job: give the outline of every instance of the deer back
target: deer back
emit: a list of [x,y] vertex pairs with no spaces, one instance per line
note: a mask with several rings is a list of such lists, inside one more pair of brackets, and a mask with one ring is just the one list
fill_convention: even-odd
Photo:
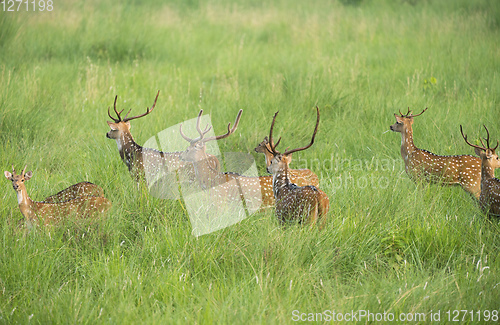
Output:
[[59,192],[44,199],[43,202],[48,203],[58,203],[81,197],[87,196],[104,197],[104,193],[103,189],[99,186],[89,182],[79,182],[81,183],[74,184],[60,191]]

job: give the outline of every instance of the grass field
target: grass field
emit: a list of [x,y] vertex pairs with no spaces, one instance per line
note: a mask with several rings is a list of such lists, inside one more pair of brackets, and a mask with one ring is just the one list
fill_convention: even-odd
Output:
[[[297,318],[327,320],[331,313],[355,313],[359,323],[371,322],[361,312],[413,316],[407,323],[428,323],[440,313],[440,323],[446,323],[461,311],[458,319],[464,323],[497,323],[500,304],[500,220],[487,218],[468,194],[458,187],[416,186],[406,176],[400,153],[400,134],[387,132],[398,110],[430,108],[414,122],[415,145],[438,154],[474,154],[459,133],[461,123],[474,143],[483,135],[482,123],[488,127],[493,139],[500,139],[500,2],[489,0],[240,1],[140,1],[54,1],[52,12],[0,12],[0,164],[4,170],[27,168],[35,173],[27,185],[29,196],[37,201],[74,183],[85,180],[101,185],[113,205],[108,217],[97,226],[68,225],[29,233],[26,237],[15,231],[21,215],[11,183],[4,179],[0,196],[0,323],[119,323],[201,323],[290,323]],[[283,148],[306,145],[314,126],[314,106],[321,108],[321,122],[315,146],[294,156],[293,168],[310,168],[320,176],[320,186],[330,197],[331,206],[325,231],[299,227],[279,228],[272,212],[256,214],[231,227],[202,237],[193,236],[183,202],[157,199],[135,186],[112,140],[107,139],[107,109],[118,94],[118,107],[139,115],[152,103],[158,89],[160,94],[155,112],[132,122],[132,133],[140,145],[166,128],[196,116],[200,108],[211,115],[216,133],[222,133],[241,108],[244,112],[236,134],[219,143],[222,152],[246,152],[254,154],[261,174],[265,174],[264,159],[252,151],[268,132],[274,111],[281,110],[274,134],[283,136]]]

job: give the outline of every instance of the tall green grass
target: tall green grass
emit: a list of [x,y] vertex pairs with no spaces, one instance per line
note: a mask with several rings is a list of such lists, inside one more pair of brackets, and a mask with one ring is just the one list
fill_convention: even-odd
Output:
[[[493,138],[499,138],[500,58],[498,51],[500,5],[495,1],[314,1],[123,1],[57,1],[51,13],[0,13],[0,162],[4,169],[27,167],[35,173],[27,185],[29,195],[37,201],[78,181],[91,181],[103,187],[113,206],[107,219],[96,225],[67,225],[57,228],[39,229],[25,236],[15,231],[21,216],[11,184],[5,180],[0,209],[0,323],[292,323],[293,310],[310,313],[368,310],[375,313],[425,313],[428,323],[431,312],[441,311],[441,323],[447,322],[446,310],[498,310],[500,298],[499,220],[486,217],[463,189],[414,184],[406,177],[400,155],[400,135],[385,131],[394,123],[393,113],[411,108],[417,111],[429,106],[428,111],[414,120],[415,145],[438,154],[473,154],[458,132],[461,123],[473,141],[483,135],[482,124],[487,125]],[[106,138],[107,109],[118,94],[118,107],[139,114],[151,105],[157,90],[161,90],[156,110],[147,117],[132,121],[132,133],[139,144],[168,127],[196,116],[200,108],[211,115],[217,133],[223,132],[240,108],[244,110],[237,133],[219,143],[221,151],[252,152],[268,131],[273,113],[280,110],[274,134],[283,136],[283,147],[306,144],[314,126],[314,106],[320,106],[321,122],[315,146],[294,156],[294,168],[309,167],[319,175],[321,188],[330,196],[331,207],[325,231],[299,227],[279,228],[271,211],[255,215],[227,229],[197,238],[191,235],[191,228],[183,201],[158,200],[136,186],[119,157],[115,142]],[[254,155],[261,173],[265,173],[263,156]]]

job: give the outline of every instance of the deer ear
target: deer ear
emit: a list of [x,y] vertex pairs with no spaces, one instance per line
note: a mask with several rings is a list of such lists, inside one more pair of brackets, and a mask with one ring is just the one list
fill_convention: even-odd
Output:
[[32,171],[27,171],[24,176],[25,180],[27,180],[31,179],[31,178],[33,175]]
[[292,154],[290,154],[283,156],[284,163],[285,161],[288,164],[290,164],[292,159]]
[[7,179],[11,180],[12,178],[12,174],[8,171],[4,171],[4,174]]
[[475,148],[474,150],[477,156],[482,157],[482,155],[484,152],[484,151],[478,148]]
[[111,129],[112,130],[117,130],[116,124],[112,122],[108,121],[107,122],[107,123]]

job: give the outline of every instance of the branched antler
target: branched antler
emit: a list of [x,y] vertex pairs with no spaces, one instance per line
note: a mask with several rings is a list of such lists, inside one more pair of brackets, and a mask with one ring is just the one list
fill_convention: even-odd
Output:
[[404,118],[412,118],[418,116],[419,116],[425,112],[428,108],[425,108],[420,114],[414,115],[411,114],[412,112],[409,108],[408,106],[408,112],[405,114],[401,113],[401,112],[399,109],[400,116]]
[[131,120],[139,118],[147,115],[152,112],[152,111],[155,107],[159,94],[159,89],[155,99],[155,100],[151,108],[147,108],[146,112],[142,114],[135,116],[131,117],[127,117],[131,110],[132,109],[129,110],[123,119],[122,120],[121,113],[123,112],[123,108],[119,113],[116,108],[117,99],[117,95],[115,96],[114,105],[114,110],[118,118],[117,119],[111,116],[110,114],[109,107],[108,108],[108,116],[116,123],[123,122],[127,122]]
[[[316,134],[318,129],[320,117],[319,109],[316,105],[317,115],[317,119],[314,131],[311,140],[311,142],[307,145],[306,146],[290,150],[286,149],[283,155],[289,155],[295,152],[301,151],[307,149],[313,145]],[[271,150],[267,150],[274,155],[280,154],[279,153],[276,149],[275,149],[279,143],[281,139],[281,136],[279,139],[276,144],[274,144],[272,136],[274,126],[276,117],[279,111],[274,115],[270,130],[269,138],[269,142]]]

